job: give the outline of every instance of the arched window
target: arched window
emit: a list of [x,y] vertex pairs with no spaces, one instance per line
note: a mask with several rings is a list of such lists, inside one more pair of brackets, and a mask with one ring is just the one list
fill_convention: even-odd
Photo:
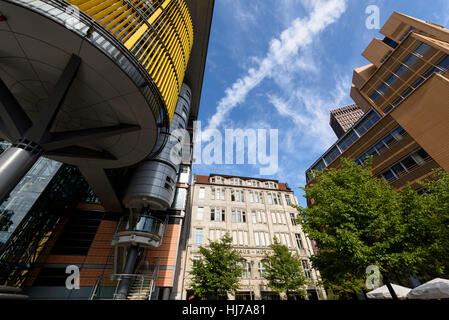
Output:
[[243,272],[242,277],[245,278],[251,278],[251,266],[250,262],[244,259],[241,259],[240,262],[240,264],[243,268]]

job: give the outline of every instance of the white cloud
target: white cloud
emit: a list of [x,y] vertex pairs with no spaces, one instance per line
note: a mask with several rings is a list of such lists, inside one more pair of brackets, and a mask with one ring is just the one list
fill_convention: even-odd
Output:
[[230,111],[245,101],[248,94],[266,78],[272,77],[273,73],[281,69],[286,69],[291,61],[297,61],[297,68],[305,67],[309,69],[308,63],[301,63],[301,59],[298,55],[298,51],[307,47],[314,41],[315,37],[329,25],[335,22],[342,14],[346,9],[346,0],[315,0],[313,1],[307,0],[306,3],[311,12],[307,18],[303,19],[296,18],[289,27],[280,34],[279,38],[275,38],[270,41],[268,52],[263,59],[258,60],[257,67],[248,69],[244,76],[235,81],[233,85],[225,90],[225,95],[218,103],[215,114],[209,118],[207,127],[205,129],[204,136],[207,140],[211,131],[220,127],[227,118]]

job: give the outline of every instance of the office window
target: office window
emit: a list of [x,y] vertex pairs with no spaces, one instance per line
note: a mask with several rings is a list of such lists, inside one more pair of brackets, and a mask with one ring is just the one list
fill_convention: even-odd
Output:
[[382,177],[383,176],[385,180],[390,181],[395,178],[395,176],[393,172],[389,169],[388,170],[382,173]]
[[401,161],[401,162],[407,170],[408,170],[412,167],[416,165],[418,163],[412,158],[414,157],[410,156],[405,159]]
[[199,199],[204,199],[205,197],[205,188],[200,188],[199,191]]
[[286,221],[285,214],[284,213],[280,213],[282,224],[287,224]]
[[197,220],[203,220],[203,216],[204,208],[202,207],[198,207],[197,212]]
[[296,218],[294,213],[290,213],[291,221],[292,225],[295,226],[297,225]]
[[263,248],[264,247],[266,246],[265,241],[264,233],[262,232],[259,233],[260,237],[259,236],[260,240],[259,238],[260,242],[260,244]]
[[215,200],[215,190],[213,187],[211,190],[211,200]]
[[277,197],[279,205],[283,205],[281,195],[279,192],[277,195]]
[[259,234],[258,232],[254,232],[255,247],[256,246],[260,246],[259,238]]
[[271,193],[269,193],[267,194],[268,204],[272,205],[273,203],[273,201]]
[[292,202],[291,201],[290,195],[285,195],[286,203],[288,206],[291,206]]
[[335,145],[324,157],[324,159],[328,165],[340,155],[340,152],[336,146]]
[[256,211],[252,211],[251,213],[252,219],[252,221],[254,224],[257,223],[257,213]]
[[380,94],[376,91],[375,91],[368,97],[374,102],[378,101],[377,100],[380,96]]
[[358,139],[358,138],[354,131],[351,131],[340,141],[339,146],[342,151],[344,151]]
[[438,64],[437,67],[438,67],[444,71],[445,72],[447,72],[449,69],[449,55],[445,55]]
[[237,235],[237,231],[233,231],[232,234],[233,241],[233,245],[237,245],[238,244]]
[[281,239],[281,243],[284,245],[286,245],[286,243],[285,234],[283,233],[280,234]]
[[307,277],[307,278],[312,279],[311,274],[311,268],[310,264],[308,260],[302,260],[302,264],[304,272]]
[[301,234],[295,234],[296,241],[299,249],[303,249],[304,248],[303,243],[301,238]]
[[291,247],[290,235],[286,233],[285,235],[286,243],[287,247],[291,248],[289,247]]
[[203,230],[201,229],[195,229],[195,245],[201,245],[202,243]]
[[211,221],[225,221],[225,209],[223,208],[211,208]]
[[414,53],[420,57],[423,57],[426,52],[430,49],[430,46],[424,43],[421,43],[414,51]]
[[239,223],[244,222],[242,223],[246,223],[246,215],[245,211],[233,209],[232,212],[232,222]]
[[265,232],[265,241],[267,246],[270,246],[270,240],[269,233]]
[[272,221],[274,225],[275,224],[277,223],[276,216],[275,212],[273,212],[271,213],[272,217]]
[[245,278],[251,278],[251,266],[249,262],[247,260],[243,259],[240,262],[240,263],[243,268],[243,272],[242,277]]
[[403,63],[407,66],[410,67],[412,67],[418,60],[419,62],[419,58],[412,54],[411,53]]
[[252,203],[254,203],[254,196],[253,192],[249,192],[249,196],[251,204]]

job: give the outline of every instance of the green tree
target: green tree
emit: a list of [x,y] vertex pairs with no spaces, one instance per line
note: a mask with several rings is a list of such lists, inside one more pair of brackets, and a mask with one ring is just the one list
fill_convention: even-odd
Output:
[[286,246],[280,244],[275,237],[270,247],[273,251],[273,254],[266,254],[265,257],[267,262],[263,262],[265,270],[262,276],[268,281],[268,286],[275,291],[279,293],[286,293],[288,299],[291,292],[304,297],[307,295],[306,286],[308,284],[308,280],[304,273],[300,257],[296,254],[292,254]]
[[422,250],[425,258],[423,263],[427,268],[422,267],[430,274],[437,275],[445,278],[449,277],[449,185],[449,174],[438,168],[430,178],[425,180],[421,184],[424,189],[424,193],[421,197],[423,203],[425,219],[415,222],[421,224],[423,230],[418,230],[417,235],[420,235],[425,250]]
[[193,267],[191,272],[192,278],[190,288],[193,290],[195,295],[201,298],[218,299],[225,299],[228,293],[234,293],[239,287],[239,278],[243,273],[243,269],[240,264],[241,257],[237,251],[232,248],[232,238],[227,234],[218,241],[211,241],[208,248],[200,247],[201,258],[198,260],[193,260]]
[[365,284],[366,276],[366,268],[371,265],[377,265],[383,275],[394,275],[412,266],[416,261],[416,255],[408,250],[404,243],[404,227],[401,215],[400,195],[383,179],[373,177],[371,170],[371,157],[363,166],[359,166],[350,159],[341,159],[341,169],[328,168],[320,172],[316,172],[314,183],[305,188],[305,196],[314,203],[306,209],[298,207],[301,214],[301,223],[305,232],[313,239],[317,241],[319,252],[311,258],[313,266],[319,270],[324,284],[336,293],[357,293],[366,288]]

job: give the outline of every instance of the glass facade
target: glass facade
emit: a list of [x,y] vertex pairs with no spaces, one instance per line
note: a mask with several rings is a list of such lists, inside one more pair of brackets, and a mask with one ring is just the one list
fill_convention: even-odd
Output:
[[376,123],[382,118],[374,109],[370,109],[359,121],[338,140],[336,144],[331,147],[320,159],[318,159],[312,167],[306,171],[306,177],[308,183],[314,176],[312,170],[320,171],[328,166],[343,152],[348,148]]
[[[58,162],[41,157],[10,193],[8,198],[0,204],[0,244],[4,244],[15,230],[33,206],[54,176],[60,168],[62,164]],[[3,143],[0,151],[4,151],[6,149],[7,143]]]

